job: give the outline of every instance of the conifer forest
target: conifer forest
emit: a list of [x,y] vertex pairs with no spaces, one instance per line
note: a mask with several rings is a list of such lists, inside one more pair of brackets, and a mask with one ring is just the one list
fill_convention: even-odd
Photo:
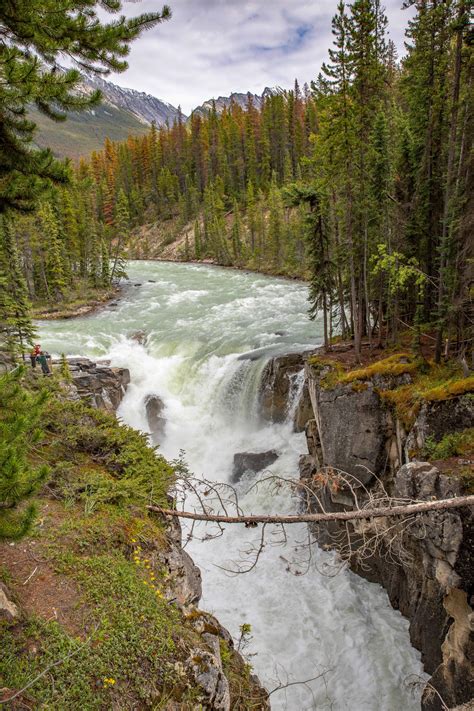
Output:
[[[138,244],[133,229],[146,223],[161,223],[171,242],[189,223],[193,227],[178,255],[184,260],[197,259],[311,280],[310,312],[324,314],[326,344],[334,334],[351,337],[358,352],[362,338],[396,341],[400,329],[413,328],[415,336],[425,326],[436,327],[438,360],[448,338],[450,351],[472,353],[472,235],[474,210],[472,201],[473,65],[469,2],[419,2],[406,32],[407,53],[401,61],[386,34],[387,20],[379,2],[359,0],[350,5],[338,4],[332,23],[333,43],[319,75],[308,85],[267,95],[258,109],[249,97],[246,107],[232,103],[219,114],[215,109],[156,129],[118,144],[107,141],[102,151],[75,165],[60,165],[29,149],[33,134],[26,118],[12,118],[19,99],[10,90],[2,125],[22,161],[35,162],[34,181],[3,158],[2,223],[2,279],[11,295],[18,292],[21,275],[26,285],[20,299],[62,301],[76,282],[85,280],[94,288],[105,287],[124,274],[123,260],[130,243],[146,257],[147,243]],[[85,100],[70,97],[77,73],[64,74],[44,110],[52,113]],[[59,92],[69,92],[65,101]]]

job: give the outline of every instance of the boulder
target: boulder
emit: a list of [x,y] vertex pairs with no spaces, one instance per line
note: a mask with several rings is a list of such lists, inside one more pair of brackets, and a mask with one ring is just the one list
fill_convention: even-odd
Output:
[[166,421],[162,414],[164,408],[164,404],[160,397],[156,395],[148,395],[145,400],[145,407],[148,424],[154,443],[159,443],[163,438]]
[[237,483],[247,471],[256,473],[264,469],[274,463],[278,458],[278,453],[274,450],[268,450],[270,451],[256,453],[244,452],[234,454],[234,461],[231,482],[233,483]]

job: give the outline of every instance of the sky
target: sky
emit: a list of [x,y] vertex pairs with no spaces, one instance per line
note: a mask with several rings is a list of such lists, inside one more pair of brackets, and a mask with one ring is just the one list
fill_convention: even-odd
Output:
[[[133,43],[128,59],[129,69],[123,74],[115,74],[108,77],[114,83],[149,93],[176,106],[180,105],[185,115],[206,100],[235,92],[261,93],[266,86],[291,88],[296,77],[301,85],[316,77],[332,43],[331,19],[336,10],[337,0],[168,0],[173,18],[149,30]],[[403,54],[403,35],[409,12],[401,9],[402,0],[387,0],[386,9],[389,21],[389,35],[396,43],[399,53]],[[127,16],[161,9],[163,3],[152,0],[124,0],[124,11]]]

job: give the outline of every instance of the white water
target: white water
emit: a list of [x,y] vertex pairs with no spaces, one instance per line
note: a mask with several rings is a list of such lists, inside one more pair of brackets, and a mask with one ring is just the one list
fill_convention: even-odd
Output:
[[[276,449],[281,455],[270,470],[282,476],[298,477],[297,460],[305,450],[304,435],[292,432],[291,424],[270,425],[260,422],[255,407],[260,374],[266,359],[238,360],[239,354],[260,348],[269,355],[310,347],[320,342],[320,327],[306,317],[306,286],[297,283],[210,267],[146,262],[129,264],[130,279],[143,285],[131,288],[116,309],[108,309],[88,318],[39,324],[43,346],[51,352],[111,358],[113,364],[130,368],[131,382],[118,414],[133,427],[147,431],[143,399],[154,392],[164,400],[167,425],[161,452],[172,459],[182,450],[193,473],[217,481],[229,480],[234,452]],[[285,547],[268,545],[254,570],[246,575],[230,576],[217,566],[233,567],[246,541],[259,540],[260,530],[229,527],[221,538],[204,542],[193,540],[188,549],[203,572],[203,608],[212,611],[237,639],[241,623],[252,624],[251,664],[267,688],[324,675],[305,685],[294,685],[271,695],[272,709],[294,711],[313,709],[339,711],[413,711],[419,708],[419,699],[406,684],[410,676],[423,674],[419,654],[410,646],[407,621],[390,607],[385,591],[347,571],[330,578],[318,572],[330,556],[316,547],[308,574],[297,577],[287,570],[287,560],[294,558],[294,546],[305,539],[305,527],[288,526],[289,541]],[[295,512],[296,503],[286,491],[275,495],[263,486],[247,495],[241,502],[246,512]],[[139,328],[150,334],[146,346],[139,345],[126,336]],[[269,540],[277,538],[268,528]]]

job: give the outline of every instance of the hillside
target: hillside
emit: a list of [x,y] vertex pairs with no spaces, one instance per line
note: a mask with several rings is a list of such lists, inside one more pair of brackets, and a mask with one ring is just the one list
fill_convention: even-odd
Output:
[[95,108],[82,112],[71,112],[65,123],[55,123],[35,109],[30,112],[31,118],[38,124],[37,144],[42,147],[50,147],[55,155],[60,158],[67,157],[74,159],[89,155],[93,151],[102,149],[104,142],[107,137],[114,141],[124,141],[131,135],[145,135],[153,122],[160,126],[167,122],[171,125],[180,112],[177,108],[151,95],[131,89],[120,87],[100,77],[85,75],[80,91],[86,95],[99,88],[103,95],[103,102]]
[[112,105],[105,103],[94,109],[81,112],[71,112],[66,122],[57,124],[49,119],[35,109],[31,111],[31,118],[38,124],[37,144],[42,147],[50,147],[55,155],[60,158],[68,157],[74,159],[87,156],[94,151],[101,150],[107,137],[114,141],[126,140],[129,135],[145,135],[149,129],[149,125],[140,121],[130,112]]

